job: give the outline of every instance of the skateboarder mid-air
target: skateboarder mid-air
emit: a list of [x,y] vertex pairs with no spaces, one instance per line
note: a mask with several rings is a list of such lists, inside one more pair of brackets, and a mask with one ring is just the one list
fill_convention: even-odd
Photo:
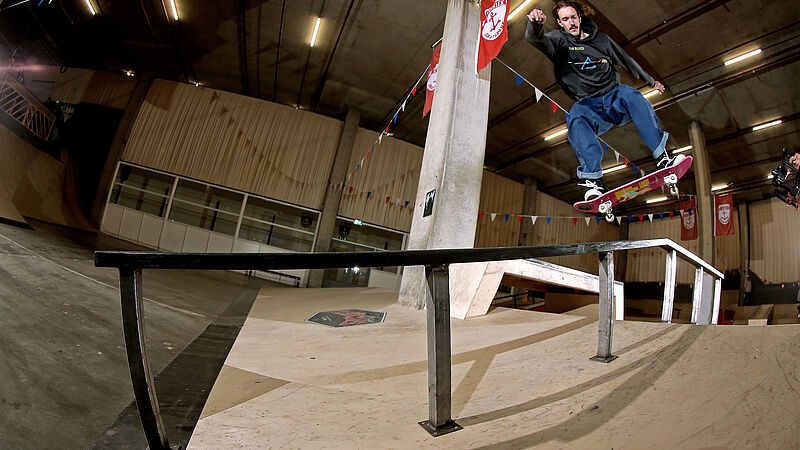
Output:
[[621,66],[659,92],[663,92],[666,88],[646,72],[632,59],[606,34],[599,32],[594,22],[585,16],[593,14],[592,9],[574,1],[557,1],[552,12],[560,28],[544,34],[543,25],[547,18],[543,10],[535,9],[528,15],[529,20],[525,36],[526,40],[542,52],[553,62],[555,77],[560,86],[569,96],[577,101],[572,107],[568,115],[568,139],[578,158],[577,177],[582,180],[578,185],[588,188],[583,199],[588,200],[604,194],[607,190],[602,178],[601,161],[604,154],[597,137],[616,125],[620,126],[633,121],[646,145],[651,149],[659,170],[674,165],[682,160],[684,155],[670,156],[665,147],[669,134],[661,129],[651,103],[637,90],[630,86],[620,83],[619,75],[613,66]]

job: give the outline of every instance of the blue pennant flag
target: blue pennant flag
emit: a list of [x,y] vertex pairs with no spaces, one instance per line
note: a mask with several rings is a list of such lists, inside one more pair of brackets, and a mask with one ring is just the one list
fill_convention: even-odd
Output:
[[518,86],[524,81],[523,77],[518,74],[516,74],[516,85]]
[[633,167],[634,171],[634,174],[637,175],[638,173],[638,167],[634,165]]
[[662,220],[663,220],[664,214],[665,213],[659,213],[659,219]]
[[565,117],[568,124],[570,119],[570,114],[566,112],[565,113]]
[[367,198],[369,198],[371,196],[372,192],[370,191],[368,191],[367,194]]
[[506,222],[508,221],[510,216],[509,214],[505,214],[504,217]]
[[409,202],[410,203],[409,201],[405,201],[404,207],[408,207]]
[[632,216],[627,216],[627,222],[630,223],[632,222]]
[[397,121],[397,119],[399,111],[397,112],[396,112],[392,120],[393,123],[396,123]]
[[551,221],[552,217],[547,217],[546,220],[547,220],[547,224],[549,225]]
[[597,225],[600,225],[601,219],[600,217],[597,217],[595,218]]
[[608,150],[608,144],[605,142],[601,143],[603,144],[603,154],[605,154]]

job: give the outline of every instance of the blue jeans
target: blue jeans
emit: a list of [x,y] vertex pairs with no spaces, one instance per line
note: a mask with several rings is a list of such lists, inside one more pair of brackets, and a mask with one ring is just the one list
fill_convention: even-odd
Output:
[[577,176],[582,179],[597,179],[602,177],[601,161],[603,156],[603,149],[597,138],[615,125],[620,126],[632,120],[644,142],[651,150],[655,159],[664,154],[668,133],[661,130],[652,105],[639,91],[625,84],[620,84],[602,97],[580,99],[570,110],[568,121],[568,139],[575,152],[580,164],[577,170]]

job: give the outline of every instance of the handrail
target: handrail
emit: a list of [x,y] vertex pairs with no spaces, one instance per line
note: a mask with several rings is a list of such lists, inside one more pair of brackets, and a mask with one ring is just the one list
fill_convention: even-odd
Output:
[[[248,270],[301,269],[396,266],[424,266],[430,294],[426,296],[428,363],[429,420],[419,423],[432,435],[437,436],[461,429],[451,418],[449,264],[479,262],[597,253],[599,257],[599,290],[598,353],[591,359],[606,362],[616,359],[611,353],[613,326],[613,252],[656,247],[667,251],[667,273],[664,308],[671,315],[675,275],[675,261],[678,256],[696,267],[693,321],[701,322],[700,316],[705,308],[706,323],[715,323],[723,274],[711,265],[669,239],[600,242],[544,246],[419,250],[369,252],[285,253],[171,253],[116,251],[95,251],[95,266],[100,267],[114,267],[119,269],[123,323],[129,367],[136,400],[145,435],[151,449],[170,449],[161,416],[147,353],[143,305],[141,293],[142,269]],[[713,307],[709,308],[709,296],[704,288],[704,280],[709,277],[714,278]]]

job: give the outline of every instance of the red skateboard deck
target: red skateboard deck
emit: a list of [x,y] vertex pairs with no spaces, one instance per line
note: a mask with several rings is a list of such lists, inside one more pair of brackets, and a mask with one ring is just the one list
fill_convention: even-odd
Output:
[[606,214],[606,220],[611,221],[615,218],[612,213],[613,206],[632,199],[665,185],[669,185],[671,194],[678,195],[676,182],[690,169],[693,160],[691,156],[686,156],[683,160],[674,165],[654,172],[609,191],[602,195],[589,201],[582,201],[574,204],[574,209],[585,212]]

